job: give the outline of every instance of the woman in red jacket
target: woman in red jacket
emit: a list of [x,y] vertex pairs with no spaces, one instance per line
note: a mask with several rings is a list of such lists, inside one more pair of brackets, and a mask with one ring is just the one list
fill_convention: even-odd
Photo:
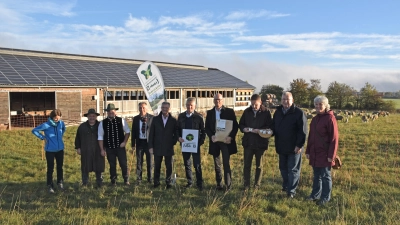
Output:
[[338,146],[338,132],[336,119],[329,105],[328,100],[325,96],[317,96],[314,100],[315,109],[317,114],[312,120],[310,126],[310,130],[307,144],[306,155],[307,159],[309,159],[309,163],[313,168],[314,175],[312,191],[307,200],[313,201],[317,201],[317,205],[325,205],[330,200],[332,187],[331,170],[332,166],[335,165],[334,159],[336,155]]

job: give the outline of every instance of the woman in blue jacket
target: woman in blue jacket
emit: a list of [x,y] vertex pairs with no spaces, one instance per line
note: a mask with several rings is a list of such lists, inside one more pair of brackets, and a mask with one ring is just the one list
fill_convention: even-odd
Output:
[[60,109],[54,109],[50,114],[48,121],[40,125],[32,130],[32,133],[40,139],[45,141],[45,147],[47,166],[47,185],[49,193],[54,193],[53,177],[54,163],[54,159],[56,160],[57,168],[57,184],[59,189],[62,190],[64,189],[63,184],[63,172],[64,150],[64,144],[62,138],[66,130],[64,122],[60,119],[62,115]]

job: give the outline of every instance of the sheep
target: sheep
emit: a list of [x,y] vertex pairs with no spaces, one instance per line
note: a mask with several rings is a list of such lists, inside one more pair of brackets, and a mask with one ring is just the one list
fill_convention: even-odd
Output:
[[336,120],[343,120],[343,116],[339,115],[335,116]]
[[366,124],[369,120],[370,119],[366,116],[364,114],[361,118],[363,123],[364,121]]

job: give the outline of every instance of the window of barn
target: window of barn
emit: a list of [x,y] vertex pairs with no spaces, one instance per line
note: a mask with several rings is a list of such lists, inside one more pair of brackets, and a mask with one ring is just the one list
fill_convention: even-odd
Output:
[[123,100],[130,100],[130,99],[129,96],[130,98],[129,91],[123,91]]
[[207,96],[207,92],[205,91],[201,91],[201,96],[202,98],[206,98]]
[[192,97],[191,92],[192,91],[186,91],[186,96],[187,98]]
[[116,91],[115,94],[115,100],[117,101],[122,100],[122,92],[120,91]]
[[143,91],[138,91],[138,100],[144,100],[144,95],[145,95]]
[[107,101],[114,101],[114,91],[107,91]]
[[131,95],[130,99],[133,100],[137,100],[137,91],[131,91]]

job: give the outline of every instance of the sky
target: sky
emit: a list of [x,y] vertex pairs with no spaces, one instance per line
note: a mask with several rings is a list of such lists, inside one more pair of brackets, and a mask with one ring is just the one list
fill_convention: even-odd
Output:
[[367,82],[373,85],[379,91],[400,91],[400,6],[400,0],[383,0],[379,1],[359,0],[345,1],[337,0],[325,1],[321,0],[241,1],[186,1],[182,0],[160,1],[149,1],[61,0],[57,1],[35,0],[0,0],[0,47],[77,54],[201,65],[206,67],[217,68],[248,82],[260,90],[262,85],[275,84],[287,89],[293,79],[320,79],[324,92],[332,81],[345,83],[358,90]]

